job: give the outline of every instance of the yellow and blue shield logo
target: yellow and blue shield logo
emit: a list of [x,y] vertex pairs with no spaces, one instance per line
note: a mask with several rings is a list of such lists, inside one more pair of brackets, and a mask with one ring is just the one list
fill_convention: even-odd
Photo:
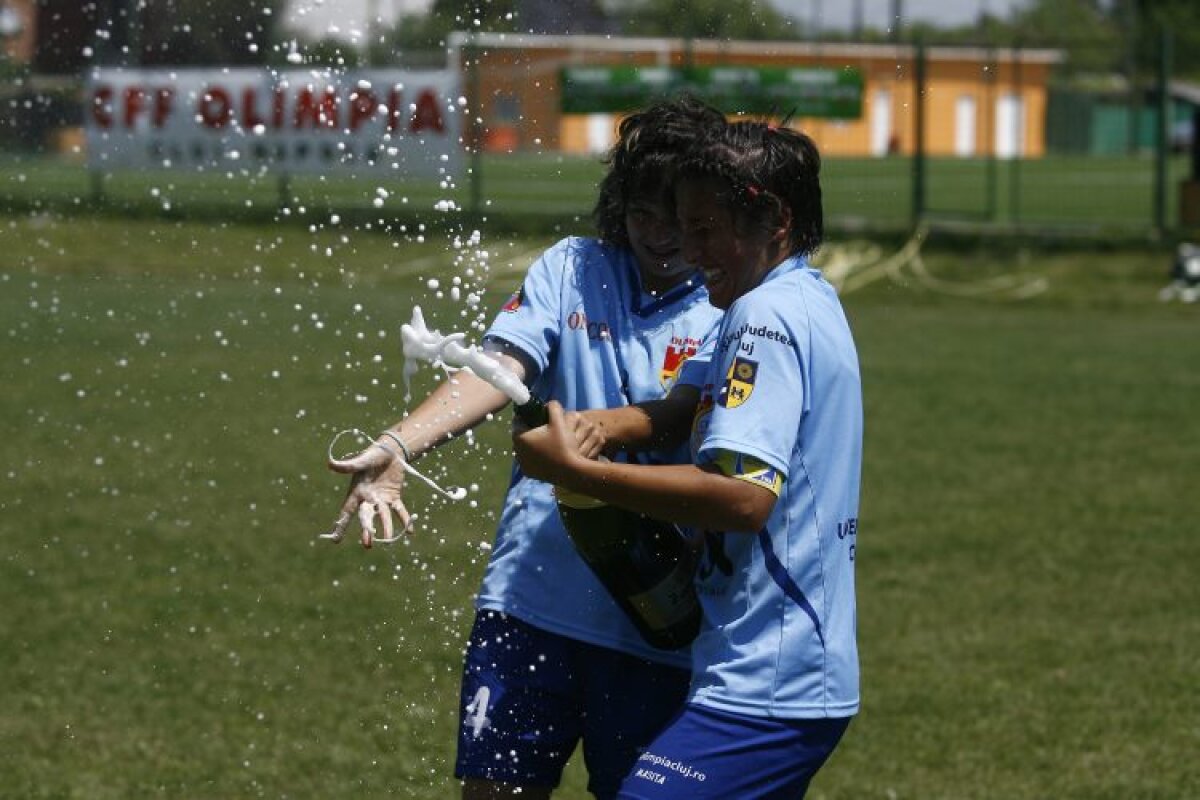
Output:
[[736,356],[727,374],[725,383],[719,395],[718,402],[721,406],[732,409],[741,405],[749,399],[753,391],[759,364],[755,361]]

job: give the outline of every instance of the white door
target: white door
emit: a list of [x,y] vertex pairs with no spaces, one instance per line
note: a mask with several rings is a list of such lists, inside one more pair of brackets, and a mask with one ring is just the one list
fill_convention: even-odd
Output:
[[1007,94],[1000,97],[997,101],[995,140],[996,144],[996,155],[1001,158],[1017,158],[1023,156],[1025,152],[1024,119],[1024,110],[1021,97],[1011,94]]
[[889,89],[877,89],[872,93],[870,115],[870,153],[875,156],[883,156],[888,154],[889,144],[892,134],[892,96]]
[[960,157],[970,157],[976,155],[976,124],[977,120],[976,107],[976,101],[973,96],[963,95],[956,100],[955,111],[955,154]]
[[590,153],[601,153],[607,151],[614,144],[613,139],[614,123],[612,114],[602,113],[594,113],[587,116],[586,129],[587,148]]

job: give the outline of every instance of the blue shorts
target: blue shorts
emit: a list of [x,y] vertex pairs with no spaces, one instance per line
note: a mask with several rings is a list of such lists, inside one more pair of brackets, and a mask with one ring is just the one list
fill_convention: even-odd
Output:
[[563,768],[581,739],[589,778],[588,788],[597,798],[611,798],[643,749],[683,706],[690,678],[689,671],[543,631],[506,614],[478,610],[465,657],[461,696],[462,710],[455,775],[527,786],[558,786]]
[[829,757],[848,726],[851,718],[775,719],[746,716],[689,704],[644,751],[621,786],[619,797],[623,800],[665,800],[677,798],[723,800],[795,800],[803,797],[813,776]]

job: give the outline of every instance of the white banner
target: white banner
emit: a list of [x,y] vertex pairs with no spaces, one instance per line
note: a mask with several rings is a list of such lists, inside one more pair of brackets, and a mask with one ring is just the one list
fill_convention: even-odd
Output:
[[341,72],[239,68],[136,70],[95,68],[87,81],[84,112],[89,167],[102,170],[154,168],[259,172],[368,174],[382,176],[457,176],[463,167],[462,117],[465,112],[457,74],[449,70],[414,71],[375,69]]

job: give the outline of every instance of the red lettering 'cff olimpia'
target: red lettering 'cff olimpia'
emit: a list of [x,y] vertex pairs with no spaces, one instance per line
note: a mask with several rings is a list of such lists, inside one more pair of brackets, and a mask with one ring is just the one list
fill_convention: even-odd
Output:
[[130,130],[146,124],[155,129],[162,128],[181,105],[189,106],[198,123],[207,129],[220,130],[231,127],[257,131],[317,131],[321,130],[357,132],[361,126],[382,114],[386,116],[386,132],[391,133],[444,133],[445,123],[437,95],[431,89],[422,89],[409,99],[403,87],[395,86],[378,93],[372,88],[352,87],[276,86],[265,90],[259,87],[230,88],[214,83],[205,87],[190,104],[181,102],[176,91],[167,86],[136,85],[117,88],[104,84],[94,86],[89,106],[93,125],[103,130],[122,128]]

